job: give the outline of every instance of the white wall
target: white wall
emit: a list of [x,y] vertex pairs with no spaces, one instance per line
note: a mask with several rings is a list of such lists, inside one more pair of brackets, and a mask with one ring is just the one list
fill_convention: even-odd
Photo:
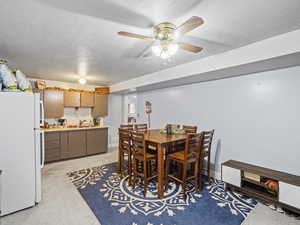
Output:
[[199,130],[215,129],[215,134],[213,149],[213,155],[218,148],[217,170],[220,171],[220,162],[233,159],[300,175],[300,107],[299,103],[300,91],[300,66],[287,69],[272,71],[227,79],[205,82],[189,85],[138,93],[139,111],[140,115],[139,122],[146,122],[144,104],[146,100],[152,102],[153,112],[151,116],[152,128],[161,128],[167,123],[198,125]]
[[108,116],[104,119],[104,123],[109,126],[108,137],[109,135],[109,144],[111,147],[116,146],[117,146],[118,142],[118,129],[120,125],[122,122],[123,109],[122,105],[123,97],[122,95],[112,94],[109,95],[108,104]]

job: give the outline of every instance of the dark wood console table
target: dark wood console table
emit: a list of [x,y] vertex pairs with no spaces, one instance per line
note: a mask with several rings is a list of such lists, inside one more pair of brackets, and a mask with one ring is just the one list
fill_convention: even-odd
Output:
[[[232,160],[228,160],[222,164],[222,179],[225,183],[227,188],[264,201],[268,202],[275,205],[295,212],[300,214],[300,176],[298,176],[286,173],[241,162]],[[279,188],[278,192],[272,194],[266,191],[266,186],[264,183],[254,179],[250,179],[243,175],[246,173],[250,173],[257,177],[264,178],[268,178],[278,182]]]

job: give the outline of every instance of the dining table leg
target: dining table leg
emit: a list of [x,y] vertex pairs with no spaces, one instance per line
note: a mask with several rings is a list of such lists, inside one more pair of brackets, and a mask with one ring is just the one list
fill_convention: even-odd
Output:
[[164,182],[165,170],[164,163],[165,149],[163,145],[159,144],[157,145],[158,163],[158,167],[157,171],[158,175],[158,198],[160,199],[164,198]]

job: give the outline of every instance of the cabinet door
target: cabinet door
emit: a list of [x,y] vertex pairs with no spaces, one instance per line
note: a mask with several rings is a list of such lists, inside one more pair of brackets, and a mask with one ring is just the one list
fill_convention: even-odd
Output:
[[57,132],[46,132],[45,135],[45,161],[46,163],[49,162],[60,160],[60,140],[59,133]]
[[229,167],[223,165],[222,168],[222,180],[226,183],[237,186],[237,187],[241,187],[241,171],[237,169]]
[[44,90],[43,96],[44,100],[44,115],[46,119],[53,118],[58,118],[63,117],[64,113],[64,95],[63,91],[55,90]]
[[70,91],[65,91],[64,96],[64,106],[67,107],[80,107],[80,92]]
[[108,144],[108,130],[106,129],[94,129],[92,130],[87,130],[87,155],[91,155],[94,154],[107,152]]
[[93,109],[92,110],[92,116],[95,117],[104,117],[108,115],[108,95],[103,94],[95,93],[95,104]]
[[83,92],[82,94],[81,92],[81,107],[94,107],[94,93]]
[[60,132],[61,153],[61,159],[67,159],[72,157],[71,150],[71,148],[69,148],[69,132]]
[[70,131],[69,134],[69,147],[68,145],[70,152],[70,157],[78,157],[86,155],[86,133],[85,129],[84,131],[78,130],[80,131]]
[[279,182],[279,202],[292,206],[296,208],[300,209],[300,186],[297,186],[282,182]]

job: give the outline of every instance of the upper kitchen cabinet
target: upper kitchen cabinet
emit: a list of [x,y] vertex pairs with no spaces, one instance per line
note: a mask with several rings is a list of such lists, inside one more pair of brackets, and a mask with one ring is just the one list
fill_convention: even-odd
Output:
[[43,91],[44,111],[44,115],[46,119],[51,118],[58,118],[63,117],[64,113],[64,92],[60,90],[55,90],[47,89]]
[[80,98],[81,103],[81,107],[94,107],[94,93],[86,92],[81,92],[81,100]]
[[92,116],[95,117],[104,117],[108,115],[108,95],[106,94],[95,93],[94,104],[94,108],[92,108]]
[[70,91],[65,91],[64,96],[64,106],[67,107],[80,107],[80,92]]

